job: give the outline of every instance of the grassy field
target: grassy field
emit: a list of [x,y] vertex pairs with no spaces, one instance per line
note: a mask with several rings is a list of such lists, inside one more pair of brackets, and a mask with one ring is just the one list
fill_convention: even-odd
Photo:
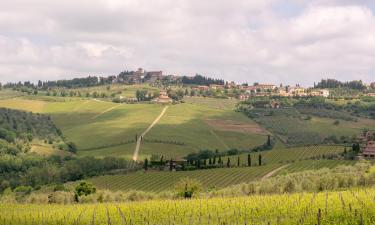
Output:
[[0,98],[1,100],[6,99],[16,98],[17,97],[24,96],[25,94],[21,92],[11,90],[7,89],[1,89],[0,92]]
[[240,102],[239,100],[235,99],[229,99],[215,98],[195,97],[185,97],[183,100],[187,103],[195,105],[206,106],[213,108],[220,109],[230,110],[234,110],[236,108],[236,104]]
[[[36,96],[26,96],[15,98],[5,98],[0,100],[0,107],[4,107],[41,113],[49,114],[68,141],[72,141],[77,145],[79,150],[78,155],[103,157],[108,155],[125,157],[130,158],[135,148],[135,136],[142,133],[162,111],[163,106],[154,104],[119,104],[92,99],[66,97]],[[183,104],[171,105],[160,121],[146,136],[140,148],[140,159],[154,155],[162,155],[167,158],[184,156],[189,153],[203,149],[215,149],[226,150],[230,148],[236,148],[247,149],[262,144],[266,141],[266,132],[250,119],[240,113],[225,109],[219,109],[212,107],[185,103]],[[179,145],[174,144],[176,141]]]
[[248,168],[250,167],[230,168],[225,168],[204,170],[173,172],[148,172],[146,173],[142,171],[135,173],[123,175],[117,175],[101,176],[88,180],[93,183],[97,188],[101,189],[129,191],[130,190],[136,190],[154,192],[159,192],[173,189],[174,185],[182,178],[187,177],[193,178],[199,180],[206,189],[215,188],[220,188],[246,182],[249,182],[262,177],[266,174],[281,166],[276,164],[265,166]]
[[[160,90],[159,88],[153,87],[147,84],[126,85],[124,84],[112,84],[110,85],[105,85],[92,87],[82,88],[73,88],[68,90],[66,89],[60,88],[56,88],[52,89],[51,93],[53,93],[53,91],[57,91],[57,96],[59,96],[62,91],[66,91],[69,96],[70,92],[70,91],[81,94],[81,96],[86,96],[87,92],[91,97],[96,92],[99,96],[104,93],[107,97],[111,96],[116,97],[123,96],[121,97],[131,98],[135,98],[136,96],[136,91],[139,90],[146,90],[150,92],[150,93],[159,92]],[[41,91],[38,95],[46,95],[46,92]]]
[[[165,145],[163,152],[166,157],[179,155],[180,156],[186,155],[186,153],[204,149],[213,149],[225,150],[232,148],[248,149],[252,147],[257,146],[266,142],[266,133],[255,123],[241,114],[233,111],[216,109],[202,106],[185,104],[180,104],[169,107],[165,114],[155,126],[148,134],[146,139],[151,140],[176,141],[185,144],[180,146],[176,145]],[[146,154],[157,154],[154,149],[161,145],[152,143],[145,142],[141,149],[141,153]]]
[[375,223],[375,204],[373,200],[375,196],[375,189],[365,189],[336,192],[306,193],[275,195],[253,196],[247,197],[180,200],[158,200],[128,203],[71,205],[36,205],[6,204],[0,205],[0,224],[62,224],[131,224],[135,225],[148,224],[162,225],[169,224],[183,225],[202,224],[254,224],[265,225],[272,224],[289,225],[306,224],[310,225],[319,224],[325,225],[332,224],[350,225],[355,224],[369,225]]

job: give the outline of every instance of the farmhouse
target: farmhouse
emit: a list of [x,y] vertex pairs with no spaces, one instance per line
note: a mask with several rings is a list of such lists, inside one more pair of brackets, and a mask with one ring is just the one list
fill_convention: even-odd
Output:
[[166,91],[160,91],[159,96],[159,97],[153,100],[154,102],[159,103],[170,103],[174,101],[168,96]]
[[256,88],[262,91],[270,90],[274,90],[276,89],[276,85],[270,84],[259,84],[255,86]]
[[223,85],[221,85],[211,84],[210,87],[211,89],[216,90],[222,90],[226,87]]
[[309,94],[310,96],[325,97],[325,98],[329,97],[330,93],[329,90],[323,89],[321,90],[315,90],[310,92]]
[[368,141],[365,148],[363,150],[363,156],[369,158],[375,158],[375,141]]

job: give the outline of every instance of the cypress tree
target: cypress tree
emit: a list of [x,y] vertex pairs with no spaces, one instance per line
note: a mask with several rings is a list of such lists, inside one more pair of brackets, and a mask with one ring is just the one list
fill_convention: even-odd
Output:
[[258,159],[259,166],[263,165],[262,164],[262,156],[263,155],[259,154]]
[[239,168],[240,164],[240,156],[238,156],[237,165]]
[[216,156],[214,156],[213,161],[213,165],[217,164],[216,163]]
[[220,164],[221,166],[222,162],[221,155],[220,157],[219,155],[218,164]]
[[209,165],[212,165],[212,161],[210,157],[209,160]]
[[144,162],[144,168],[147,172],[148,168],[148,159],[146,158]]
[[271,145],[271,137],[272,136],[268,135],[267,142],[267,146],[270,147]]
[[171,172],[173,169],[173,163],[171,158],[169,165],[170,168],[169,168]]
[[227,167],[230,167],[230,158],[228,156],[227,163]]
[[248,166],[251,167],[252,166],[251,163],[251,156],[252,155],[248,154]]

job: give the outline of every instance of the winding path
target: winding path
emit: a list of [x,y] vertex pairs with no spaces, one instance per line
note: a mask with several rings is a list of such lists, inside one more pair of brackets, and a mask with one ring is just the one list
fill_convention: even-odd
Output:
[[272,176],[276,173],[285,168],[290,165],[288,164],[286,165],[284,165],[280,167],[275,169],[276,170],[273,170],[266,174],[260,179],[263,180],[264,180],[271,177]]
[[165,107],[160,114],[146,130],[138,137],[135,150],[133,156],[133,160],[136,161],[138,160],[140,146],[143,138],[159,121],[165,113],[169,106],[165,106]]

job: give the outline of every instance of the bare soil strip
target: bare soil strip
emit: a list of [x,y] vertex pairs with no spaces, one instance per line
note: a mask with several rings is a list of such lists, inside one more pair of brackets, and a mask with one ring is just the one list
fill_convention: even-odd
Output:
[[138,160],[140,146],[141,144],[141,142],[144,137],[159,121],[165,113],[168,108],[168,106],[166,106],[162,111],[160,114],[146,130],[142,133],[140,137],[138,137],[136,147],[133,156],[133,160],[136,161]]
[[286,165],[284,165],[268,173],[261,178],[261,180],[263,180],[267,179],[271,177],[278,172],[283,169],[287,167],[288,166],[290,165],[288,164]]
[[91,119],[95,119],[104,114],[111,111],[116,108],[120,106],[121,105],[117,105],[115,106],[110,108],[102,112],[91,118]]

